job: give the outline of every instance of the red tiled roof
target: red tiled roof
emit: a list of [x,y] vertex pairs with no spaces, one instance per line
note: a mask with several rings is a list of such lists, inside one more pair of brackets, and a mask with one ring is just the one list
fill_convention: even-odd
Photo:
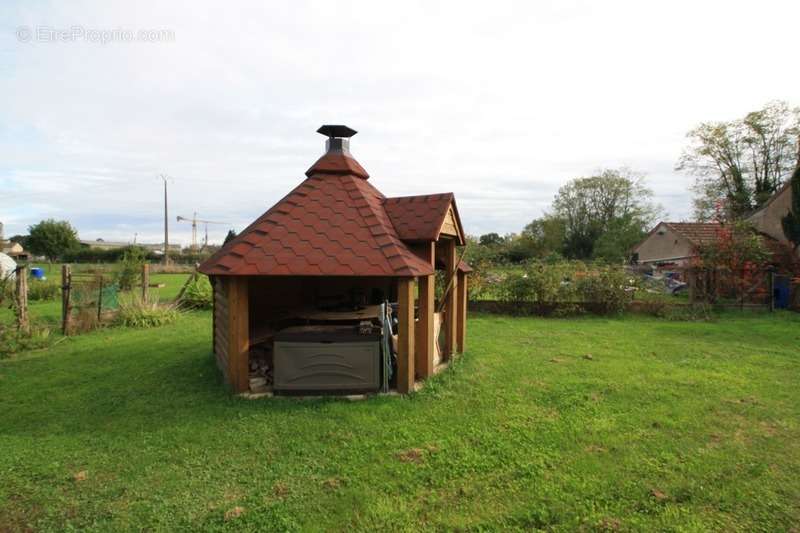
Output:
[[387,198],[384,204],[386,210],[401,239],[405,241],[434,241],[438,240],[441,227],[450,205],[454,203],[454,197],[452,193]]
[[405,277],[432,275],[432,267],[412,252],[401,240],[384,208],[385,197],[367,181],[368,174],[353,158],[341,153],[327,153],[307,171],[308,178],[252,224],[200,266],[200,272],[211,275],[382,276]]
[[664,222],[665,225],[685,237],[692,243],[696,245],[706,244],[717,240],[718,232],[721,227],[719,223],[676,222],[675,222]]

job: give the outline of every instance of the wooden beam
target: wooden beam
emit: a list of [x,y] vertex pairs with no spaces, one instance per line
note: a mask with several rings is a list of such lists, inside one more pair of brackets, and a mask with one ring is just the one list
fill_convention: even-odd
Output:
[[456,350],[457,312],[458,279],[455,273],[457,265],[457,256],[456,243],[455,239],[448,239],[443,243],[444,247],[445,271],[448,279],[452,274],[453,278],[451,288],[446,295],[445,304],[445,347],[443,358],[448,359]]
[[[416,323],[415,356],[415,374],[417,379],[425,379],[433,374],[435,352],[434,347],[435,340],[434,331],[435,299],[435,275],[418,278],[419,287],[418,294],[418,319]],[[435,241],[418,245],[413,248],[414,252],[422,259],[435,268]]]
[[229,324],[228,377],[235,392],[246,392],[249,388],[249,313],[248,290],[248,278],[240,276],[231,276],[229,283],[228,304]]
[[433,374],[434,352],[434,341],[435,289],[435,275],[419,277],[419,297],[418,301],[419,317],[416,330],[417,334],[415,365],[416,374],[419,379],[426,379]]
[[149,264],[145,262],[142,264],[141,281],[141,298],[143,302],[148,302],[149,280]]
[[415,344],[414,297],[414,278],[400,278],[397,283],[398,293],[398,343],[397,366],[397,388],[399,392],[404,394],[413,390],[414,380]]
[[458,304],[456,336],[456,345],[458,353],[463,353],[465,349],[465,344],[468,296],[467,289],[467,275],[463,272],[458,272],[457,289],[458,287]]

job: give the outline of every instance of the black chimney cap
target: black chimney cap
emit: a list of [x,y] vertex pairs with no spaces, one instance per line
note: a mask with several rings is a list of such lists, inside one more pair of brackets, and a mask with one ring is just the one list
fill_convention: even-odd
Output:
[[323,125],[316,131],[319,133],[327,136],[331,138],[347,138],[351,137],[357,133],[357,131],[344,125]]

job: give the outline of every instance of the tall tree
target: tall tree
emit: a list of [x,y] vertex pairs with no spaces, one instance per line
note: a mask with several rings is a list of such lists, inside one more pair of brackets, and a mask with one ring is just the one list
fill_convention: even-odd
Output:
[[711,220],[720,204],[724,204],[726,217],[732,219],[742,218],[753,209],[762,205],[778,188],[786,177],[798,163],[794,149],[800,130],[800,108],[791,108],[786,102],[776,101],[766,105],[763,109],[749,113],[743,118],[730,121],[702,123],[688,133],[689,143],[675,168],[696,176],[694,205],[696,217],[700,220]]
[[226,236],[223,242],[223,245],[226,244],[235,238],[236,238],[237,234],[233,229],[230,229],[226,235]]
[[[643,232],[661,213],[661,208],[652,202],[652,192],[644,184],[644,175],[624,168],[619,170],[607,169],[594,176],[574,179],[559,189],[553,203],[553,216],[564,221],[563,255],[571,258],[586,259],[593,257],[596,243],[604,233],[608,231],[621,220],[625,220],[627,226],[633,225]],[[620,249],[619,254],[624,255],[626,250]]]
[[53,219],[47,219],[29,227],[28,246],[31,252],[37,255],[42,255],[46,257],[51,261],[56,260],[65,253],[78,247],[79,243],[76,230],[66,221],[57,221]]

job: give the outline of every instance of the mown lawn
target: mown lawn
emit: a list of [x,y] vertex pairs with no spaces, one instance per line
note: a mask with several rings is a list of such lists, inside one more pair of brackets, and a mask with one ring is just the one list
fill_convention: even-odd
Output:
[[222,388],[210,352],[210,314],[193,312],[173,326],[150,330],[109,329],[63,341],[49,351],[29,353],[0,363],[0,530],[249,530],[417,531],[422,530],[701,530],[778,531],[800,526],[800,314],[728,315],[712,323],[673,322],[634,317],[616,318],[543,319],[476,316],[469,321],[468,353],[412,397],[377,397],[363,401],[270,399],[246,400],[231,396]]

